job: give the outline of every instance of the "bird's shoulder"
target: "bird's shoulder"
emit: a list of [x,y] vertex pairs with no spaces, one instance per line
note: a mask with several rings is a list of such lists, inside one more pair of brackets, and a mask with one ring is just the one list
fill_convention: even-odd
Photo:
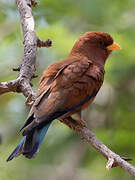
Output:
[[81,85],[86,83],[86,84],[90,83],[94,81],[96,83],[100,85],[98,86],[102,85],[102,83],[104,79],[104,67],[102,67],[96,64],[92,61],[87,58],[83,58],[83,59],[76,61],[68,65],[62,72],[58,78],[57,77],[56,83],[58,86],[62,86],[67,88],[73,85],[74,84],[79,82]]
[[92,63],[93,62],[87,59],[80,59],[82,60],[77,60],[68,65],[63,71],[62,75],[67,77],[68,78],[72,80],[75,78],[79,78],[80,77],[88,70]]
[[92,78],[97,81],[103,81],[104,79],[104,73],[105,75],[104,67],[96,64],[94,63],[92,63],[92,64],[89,68],[86,73],[86,75]]
[[83,72],[89,67],[90,63],[93,63],[89,60],[83,59],[84,60],[74,57],[69,57],[64,60],[59,62],[56,62],[50,65],[43,73],[43,74],[40,79],[38,89],[38,95],[39,97],[41,93],[47,90],[54,81],[55,80],[59,80],[60,75],[65,76],[69,79],[74,79],[75,76],[82,75]]

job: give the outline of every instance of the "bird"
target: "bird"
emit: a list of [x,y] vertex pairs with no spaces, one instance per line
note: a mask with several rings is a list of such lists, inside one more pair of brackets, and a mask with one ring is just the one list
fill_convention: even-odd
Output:
[[7,160],[9,161],[21,154],[30,159],[35,157],[39,151],[42,142],[53,120],[57,119],[62,121],[66,118],[70,118],[74,113],[76,116],[76,121],[80,122],[81,126],[86,126],[85,121],[82,119],[81,114],[82,110],[86,109],[93,101],[100,89],[103,83],[104,79],[105,70],[104,69],[105,63],[107,59],[113,50],[120,50],[120,45],[114,42],[113,38],[109,34],[105,32],[100,32],[90,31],[79,37],[79,38],[75,43],[68,56],[62,61],[56,62],[50,65],[43,73],[40,79],[37,93],[35,101],[32,106],[26,121],[20,130],[20,131],[24,130],[22,134],[24,137],[14,150]]

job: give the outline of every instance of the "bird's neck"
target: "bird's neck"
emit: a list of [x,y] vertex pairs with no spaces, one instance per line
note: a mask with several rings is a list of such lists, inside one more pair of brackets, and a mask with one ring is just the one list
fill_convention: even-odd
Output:
[[86,55],[79,53],[70,53],[68,57],[68,59],[75,60],[83,60],[90,61],[94,64],[101,68],[102,69],[104,69],[104,66],[108,56],[106,57],[102,57],[97,55],[95,56],[90,56],[90,57],[87,55]]
[[80,59],[80,60],[83,59],[87,59],[91,61],[95,64],[99,66],[100,67],[104,68],[105,63],[107,59],[111,52],[108,52],[101,49],[98,49],[91,47],[91,50],[89,47],[89,51],[86,47],[86,49],[84,48],[81,49],[75,48],[72,49],[70,54],[69,55],[70,57],[74,57]]
[[98,66],[104,68],[106,60],[107,60],[108,56],[106,57],[107,56],[103,57],[102,55],[102,57],[97,55],[96,57],[92,56],[94,57],[91,57],[92,62]]

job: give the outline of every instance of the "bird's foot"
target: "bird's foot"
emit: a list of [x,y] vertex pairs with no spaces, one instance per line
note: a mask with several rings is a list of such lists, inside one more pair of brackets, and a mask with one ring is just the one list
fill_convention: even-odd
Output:
[[80,123],[82,126],[87,127],[87,124],[85,120],[81,118],[81,117],[77,112],[76,114],[76,118]]
[[87,127],[87,125],[86,121],[81,118],[80,117],[79,121],[82,126]]
[[30,107],[33,105],[33,104],[35,100],[35,98],[34,100],[32,94],[31,94],[26,98],[25,105],[27,107],[31,106]]

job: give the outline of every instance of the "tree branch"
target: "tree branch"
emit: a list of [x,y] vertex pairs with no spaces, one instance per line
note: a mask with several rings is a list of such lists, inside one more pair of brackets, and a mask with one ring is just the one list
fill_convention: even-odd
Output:
[[108,161],[106,167],[108,170],[114,167],[118,166],[122,168],[128,172],[132,175],[135,176],[135,167],[131,165],[131,164],[126,161],[129,161],[133,159],[121,157],[115,153],[113,152],[98,139],[87,127],[83,127],[79,122],[74,120],[74,119],[70,117],[65,119],[64,119],[63,123],[65,124],[70,128],[76,132],[81,136],[95,149],[105,157]]
[[[0,85],[0,95],[9,92],[19,92],[23,93],[24,96],[27,97],[26,103],[30,104],[35,97],[35,94],[31,86],[31,81],[34,76],[35,78],[35,64],[37,53],[37,47],[49,47],[51,46],[51,42],[50,40],[44,41],[40,40],[37,36],[35,32],[35,28],[34,19],[33,20],[31,5],[35,6],[37,3],[33,0],[15,0],[17,1],[18,9],[19,10],[22,27],[24,39],[24,57],[21,66],[18,68],[14,68],[15,71],[19,71],[18,79],[7,82],[1,82]],[[87,127],[84,127],[76,121],[70,117],[65,119],[64,119],[63,123],[76,132],[81,136],[92,146],[108,160],[106,167],[108,169],[118,166],[122,168],[128,172],[132,175],[135,176],[135,167],[128,163],[127,161],[132,159],[128,158],[123,158],[113,152],[100,141]]]
[[15,68],[12,70],[17,71],[19,71],[19,74],[17,79],[12,81],[6,82],[1,82],[0,85],[0,95],[9,92],[21,92],[26,98],[32,97],[34,97],[30,99],[33,100],[35,96],[35,94],[31,86],[31,81],[35,76],[34,71],[35,73],[35,65],[37,53],[37,47],[50,47],[51,45],[51,40],[43,41],[40,40],[37,36],[35,32],[35,26],[34,19],[32,15],[32,11],[31,7],[32,5],[35,6],[36,4],[37,3],[33,0],[16,0],[20,16],[23,33],[24,39],[24,57],[21,65],[19,68]]

